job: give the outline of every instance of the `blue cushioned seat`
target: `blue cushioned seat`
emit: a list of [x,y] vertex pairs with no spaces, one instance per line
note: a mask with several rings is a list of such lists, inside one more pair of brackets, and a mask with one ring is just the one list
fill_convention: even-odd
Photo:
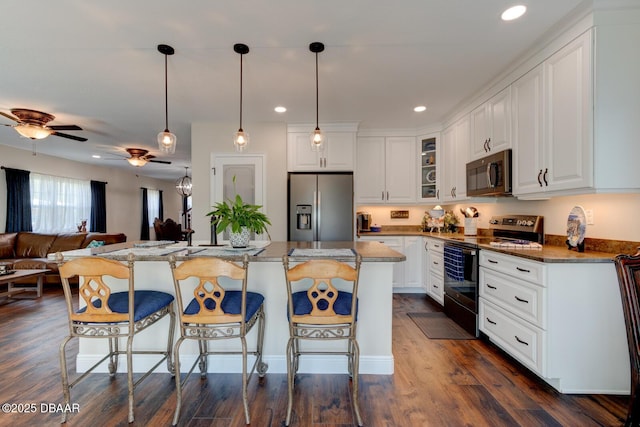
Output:
[[[242,291],[231,291],[226,291],[225,296],[222,302],[222,309],[225,313],[232,314],[241,314]],[[246,312],[245,321],[248,322],[256,313],[263,303],[264,299],[263,295],[253,292],[246,292]],[[194,298],[185,309],[184,314],[190,315],[198,313],[200,308],[198,301]],[[215,309],[215,301],[211,299],[205,299],[204,303],[205,307],[211,310]]]
[[[295,315],[303,315],[310,314],[312,310],[312,304],[307,295],[307,291],[292,292],[292,302]],[[338,291],[338,296],[335,300],[333,308],[337,315],[347,315],[351,314],[352,294],[351,292]],[[328,302],[323,299],[318,302],[318,308],[324,310],[328,308]],[[357,321],[358,301],[356,301],[356,319]]]
[[[158,291],[146,290],[134,291],[134,321],[136,322],[171,304],[175,297],[168,293]],[[110,295],[107,303],[112,312],[117,313],[128,313],[128,292],[117,292]],[[101,300],[94,300],[93,305],[99,308],[101,305]],[[81,308],[78,313],[84,312],[87,308]]]

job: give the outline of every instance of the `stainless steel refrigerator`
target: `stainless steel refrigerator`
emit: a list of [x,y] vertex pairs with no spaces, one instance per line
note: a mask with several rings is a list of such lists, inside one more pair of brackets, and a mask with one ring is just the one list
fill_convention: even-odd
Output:
[[353,241],[354,214],[353,209],[353,173],[288,173],[288,241]]

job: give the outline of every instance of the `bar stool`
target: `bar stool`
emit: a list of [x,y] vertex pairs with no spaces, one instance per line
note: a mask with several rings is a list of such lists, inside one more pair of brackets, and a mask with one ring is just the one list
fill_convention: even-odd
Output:
[[[229,354],[242,354],[242,395],[246,424],[250,424],[250,418],[247,394],[247,386],[255,370],[263,378],[269,366],[261,360],[264,337],[264,296],[258,293],[247,291],[247,277],[248,255],[245,253],[241,266],[221,259],[208,257],[196,258],[182,262],[178,267],[175,256],[171,256],[169,260],[173,276],[179,315],[180,335],[174,347],[174,355],[177,374],[176,379],[177,399],[173,425],[178,424],[182,402],[182,388],[198,363],[202,379],[206,378],[208,359],[208,355]],[[182,341],[187,340],[197,340],[199,347],[199,354],[184,379],[181,382],[179,352]],[[241,343],[241,350],[229,350],[209,351],[207,341],[235,339],[239,339]],[[248,352],[246,336],[257,322],[258,326],[256,349]],[[249,374],[247,367],[247,354],[255,355],[255,360]],[[184,305],[183,292],[188,295],[190,293],[194,296]],[[240,290],[231,290],[230,287],[234,282],[240,285]]]
[[[358,425],[363,425],[359,409],[358,397],[359,348],[356,338],[356,328],[358,304],[357,295],[361,257],[357,254],[353,268],[349,264],[330,259],[314,259],[303,262],[290,268],[289,264],[292,259],[285,255],[283,261],[286,279],[288,300],[288,316],[290,336],[286,351],[287,358],[288,402],[287,413],[285,425],[289,426],[293,407],[293,395],[295,383],[295,376],[298,370],[300,356],[309,354],[324,355],[347,355],[348,371],[352,380],[352,403]],[[315,348],[302,350],[301,340],[322,341],[342,340],[347,342],[345,351],[320,350]]]
[[631,369],[631,393],[625,426],[636,426],[640,425],[640,288],[640,247],[638,251],[635,255],[618,255],[615,259],[615,263],[619,284],[625,321]]
[[[134,290],[134,256],[130,253],[126,265],[118,261],[97,257],[90,257],[75,259],[62,264],[63,258],[59,252],[56,257],[63,286],[69,321],[69,334],[61,343],[59,352],[64,399],[66,405],[70,404],[70,389],[83,379],[104,361],[109,359],[108,368],[110,376],[116,376],[119,355],[126,354],[127,361],[128,407],[128,423],[134,422],[134,388],[166,359],[168,371],[173,374],[172,352],[173,334],[175,327],[174,296],[164,292],[148,290]],[[81,338],[86,339],[108,339],[110,352],[70,384],[66,363],[65,347],[71,338]],[[171,316],[166,349],[155,351],[133,350],[133,342],[134,336],[160,320],[167,315]],[[154,354],[162,356],[159,361],[134,383],[133,378],[133,357],[137,354]],[[76,311],[73,308],[73,297],[68,279],[76,276],[80,278],[79,294],[86,306]],[[113,292],[109,283],[119,282],[127,282],[127,291]],[[122,337],[127,339],[126,350],[119,350],[119,341]],[[62,423],[66,423],[67,415],[66,411],[63,416]]]

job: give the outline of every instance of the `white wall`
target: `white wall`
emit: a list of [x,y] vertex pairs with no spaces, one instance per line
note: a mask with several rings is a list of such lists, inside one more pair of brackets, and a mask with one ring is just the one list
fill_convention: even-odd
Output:
[[[586,237],[594,238],[640,242],[640,224],[638,211],[640,207],[640,194],[592,194],[588,195],[558,197],[547,200],[537,201],[523,201],[513,198],[482,199],[482,202],[470,201],[454,205],[440,205],[446,209],[452,209],[463,223],[463,217],[459,209],[474,205],[479,211],[478,228],[489,228],[488,222],[493,215],[518,214],[532,214],[544,216],[544,228],[545,234],[566,235],[567,220],[569,213],[574,206],[579,205],[586,209],[592,209],[594,213],[594,225],[587,225]],[[382,225],[405,225],[420,224],[425,211],[433,208],[435,204],[426,205],[400,206],[391,207],[385,206],[358,206],[358,211],[362,210],[371,213],[373,222]],[[390,210],[410,210],[409,219],[390,219]]]
[[267,190],[265,212],[272,224],[268,229],[273,241],[285,241],[287,237],[286,219],[287,213],[287,173],[286,152],[287,132],[286,123],[255,123],[242,126],[250,134],[250,144],[244,153],[236,153],[232,141],[232,136],[237,130],[237,123],[193,123],[191,131],[192,179],[193,183],[192,226],[194,230],[194,240],[210,241],[210,223],[206,213],[210,212],[212,204],[210,198],[211,168],[210,161],[212,153],[223,154],[264,154],[265,162],[266,186]]
[[[41,154],[33,155],[29,143],[29,149],[22,150],[0,145],[0,165],[6,167],[26,170],[36,173],[79,179],[94,180],[106,182],[107,222],[107,232],[112,233],[125,232],[128,241],[139,240],[140,234],[142,201],[140,187],[163,190],[164,218],[173,218],[180,223],[181,197],[177,194],[173,181],[163,181],[137,175],[135,169],[131,166],[131,172],[111,167],[102,167],[90,165]],[[6,207],[7,201],[5,176],[3,172],[0,176],[0,231],[4,232],[6,227]],[[152,229],[150,235],[153,240],[155,235]]]

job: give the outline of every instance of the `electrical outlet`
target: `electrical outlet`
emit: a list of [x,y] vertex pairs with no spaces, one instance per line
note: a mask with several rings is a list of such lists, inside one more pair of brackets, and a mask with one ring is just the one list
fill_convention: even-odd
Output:
[[592,209],[588,209],[586,210],[585,211],[586,221],[587,225],[594,225],[594,213]]

